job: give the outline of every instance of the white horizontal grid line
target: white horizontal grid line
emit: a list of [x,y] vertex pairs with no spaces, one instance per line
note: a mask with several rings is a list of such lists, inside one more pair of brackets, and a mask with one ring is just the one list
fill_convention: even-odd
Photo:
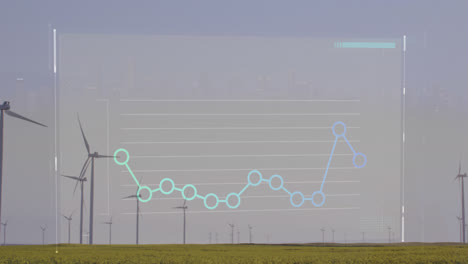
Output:
[[[225,183],[224,183],[194,183],[193,185],[199,186],[202,185],[246,185],[246,182]],[[322,181],[285,181],[284,184],[292,184],[317,183],[322,183]],[[327,181],[327,183],[360,183],[359,179],[354,181]],[[119,186],[126,187],[134,187],[137,185],[133,184],[123,184]],[[149,184],[145,184],[141,183],[142,185],[149,186],[158,186],[159,188],[159,184],[152,184],[154,183]],[[186,184],[175,184],[175,186],[183,186]]]
[[125,113],[119,115],[123,116],[359,116],[361,113]]
[[[242,199],[247,198],[290,198],[290,196],[288,195],[280,195],[274,196],[270,195],[267,195],[263,196],[242,196]],[[356,196],[360,196],[360,194],[333,194],[331,195],[327,194],[326,197],[343,197]],[[154,197],[150,199],[153,200],[179,200],[182,198],[178,197],[171,197],[167,198],[161,197]],[[135,201],[135,199],[133,198],[126,198],[121,200],[125,201]],[[222,200],[227,198],[226,197],[226,196],[221,196],[217,198]],[[305,198],[309,198],[312,196],[310,195],[304,195]]]
[[[265,130],[269,129],[274,130],[279,130],[302,129],[330,129],[332,128],[328,126],[326,127],[204,127],[206,128],[200,127],[163,127],[159,128],[153,127],[145,127],[141,128],[129,127],[124,127],[119,129],[122,130]],[[347,127],[347,129],[358,129],[361,127]]]
[[[250,141],[166,141],[168,142],[160,141],[148,141],[144,142],[130,141],[124,141],[119,143],[124,144],[129,144],[127,145],[134,144],[228,144],[249,143],[247,144],[254,143],[332,143],[336,140],[313,140],[305,141],[307,140],[302,141],[302,140],[293,141],[289,140],[277,141],[257,141],[254,140]],[[355,142],[360,142],[360,140],[347,140],[352,143]],[[336,141],[340,143],[346,142],[347,141],[341,140]]]
[[304,99],[235,99],[228,100],[226,99],[213,99],[209,100],[205,99],[120,99],[121,102],[360,102],[360,99],[308,99],[310,100]]
[[[156,158],[224,158],[247,157],[312,157],[323,156],[327,157],[331,154],[253,154],[251,155],[247,154],[244,154],[240,155],[183,155],[161,156],[156,156],[158,155],[150,156],[152,155],[147,156],[141,155],[142,156],[135,155],[137,156],[132,156],[132,159]],[[354,154],[334,154],[334,156],[351,156]]]
[[[333,208],[329,208],[319,207],[321,208],[317,208],[295,209],[256,209],[236,210],[238,209],[227,210],[197,211],[193,211],[187,210],[186,214],[207,213],[229,213],[250,212],[268,212],[289,211],[293,212],[308,211],[312,211],[335,210],[358,210],[361,208],[359,207],[353,207]],[[144,212],[140,214],[148,214],[146,215],[155,214],[181,214],[179,213],[181,212],[173,210],[175,211],[157,212]],[[137,213],[133,213],[130,212],[126,213],[120,213],[123,215],[134,215]]]
[[[254,169],[184,169],[180,170],[174,169],[162,169],[160,170],[133,170],[133,172],[181,172],[185,171],[189,172],[194,171],[206,172],[211,171],[250,171]],[[324,170],[327,168],[259,168],[261,169],[256,169],[261,171],[282,170]],[[328,169],[337,169],[335,170],[344,169],[357,169],[354,167],[331,167]],[[124,172],[128,173],[128,170],[123,170],[120,172]]]

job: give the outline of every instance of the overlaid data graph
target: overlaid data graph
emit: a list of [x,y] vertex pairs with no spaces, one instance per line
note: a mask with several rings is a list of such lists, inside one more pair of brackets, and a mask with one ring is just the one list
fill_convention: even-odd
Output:
[[[331,128],[335,139],[329,157],[320,188],[312,193],[311,197],[305,197],[303,193],[299,191],[292,192],[285,187],[283,177],[276,174],[268,178],[264,178],[260,171],[254,169],[249,172],[247,176],[247,183],[244,188],[237,192],[232,192],[227,195],[225,199],[219,199],[218,195],[214,193],[209,193],[205,195],[198,194],[197,189],[193,184],[187,184],[182,188],[175,187],[174,181],[170,178],[165,178],[161,180],[158,188],[152,189],[146,185],[141,185],[128,164],[130,157],[129,152],[125,149],[121,148],[115,151],[114,156],[114,160],[118,165],[125,166],[139,188],[137,193],[138,199],[142,202],[147,202],[151,200],[153,193],[160,192],[165,195],[171,194],[175,191],[180,192],[183,199],[187,200],[202,199],[206,208],[212,210],[216,209],[220,203],[225,203],[229,209],[235,209],[239,207],[241,203],[241,195],[249,188],[257,186],[266,182],[273,191],[282,191],[288,194],[290,198],[290,202],[293,207],[301,207],[306,201],[310,201],[316,207],[320,207],[324,205],[326,197],[323,191],[330,165],[332,161],[337,143],[340,138],[344,140],[353,154],[352,162],[355,168],[363,168],[367,162],[367,158],[364,153],[356,152],[346,136],[346,125],[340,121],[336,121]],[[146,191],[149,193],[143,198],[141,192]],[[122,162],[118,160],[118,156],[126,158]],[[169,184],[170,188],[163,188],[164,184]],[[190,196],[185,193],[191,190]]]

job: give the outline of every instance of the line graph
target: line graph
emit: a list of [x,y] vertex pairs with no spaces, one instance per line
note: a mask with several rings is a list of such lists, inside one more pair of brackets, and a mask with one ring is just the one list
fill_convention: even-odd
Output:
[[[122,148],[115,151],[114,156],[115,163],[121,166],[125,166],[128,171],[139,188],[137,194],[138,199],[142,202],[147,202],[151,200],[153,193],[159,192],[165,195],[169,195],[176,191],[181,193],[182,198],[189,201],[196,199],[201,199],[207,209],[212,210],[216,209],[220,203],[225,203],[228,208],[235,209],[239,207],[241,203],[241,195],[249,188],[255,187],[266,182],[272,191],[281,191],[289,195],[291,205],[297,208],[302,206],[306,201],[310,201],[316,207],[321,207],[325,204],[326,197],[323,190],[334,154],[336,146],[340,139],[344,140],[352,152],[352,161],[355,168],[363,168],[367,162],[367,158],[364,153],[356,152],[346,136],[346,125],[340,121],[336,121],[332,127],[332,132],[335,137],[322,180],[321,182],[320,189],[313,192],[311,197],[305,197],[303,193],[299,191],[292,192],[285,187],[283,177],[277,174],[273,175],[266,179],[260,171],[255,169],[250,171],[247,176],[247,183],[240,191],[229,193],[224,199],[220,199],[218,195],[214,193],[209,193],[205,195],[198,194],[197,189],[193,184],[187,184],[180,188],[176,187],[174,181],[168,177],[161,180],[158,188],[152,189],[147,185],[141,185],[129,165],[130,155],[126,149]],[[118,156],[125,156],[124,162],[118,160]],[[143,190],[149,193],[144,197],[142,194]],[[163,188],[164,185],[169,185],[169,188]],[[191,190],[191,195],[185,194]]]

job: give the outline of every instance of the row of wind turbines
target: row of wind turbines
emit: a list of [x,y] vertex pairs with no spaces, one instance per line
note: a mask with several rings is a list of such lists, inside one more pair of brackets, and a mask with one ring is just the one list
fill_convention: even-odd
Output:
[[[77,116],[79,126],[87,153],[87,158],[84,163],[78,176],[74,176],[62,174],[62,176],[76,181],[73,194],[74,195],[79,184],[80,188],[80,221],[79,238],[80,244],[83,244],[83,224],[84,196],[84,186],[87,181],[86,172],[91,164],[90,181],[90,197],[88,243],[93,245],[94,223],[94,194],[95,160],[105,158],[114,158],[115,156],[99,154],[97,151],[92,152],[89,144],[84,132],[79,116]],[[25,117],[10,110],[10,102],[6,101],[0,105],[0,218],[1,220],[2,197],[3,157],[4,124],[5,114],[11,117],[32,123],[39,126],[46,127],[48,126]],[[464,195],[464,179],[468,177],[467,173],[461,174],[461,161],[460,161],[458,174],[455,178],[461,184],[461,217],[456,216],[460,224],[460,241],[466,244],[466,227]],[[126,199],[135,198],[136,202],[136,244],[139,244],[139,234],[140,202],[137,188],[137,193],[123,198]],[[187,208],[186,201],[185,199],[182,206],[174,207],[174,209],[181,209],[183,212],[183,243],[186,244],[186,212]],[[68,243],[71,243],[71,228],[72,214],[63,216],[68,222]],[[6,229],[8,221],[1,222],[0,235],[3,233],[3,244],[6,244]],[[111,243],[112,235],[112,216],[109,221],[102,223],[109,225],[109,243]],[[234,224],[228,224],[231,229],[231,242],[234,243]],[[45,232],[48,226],[41,226],[42,234],[42,242],[45,243]],[[252,243],[252,228],[249,224],[249,242]],[[325,231],[322,227],[322,239],[324,242],[324,233]],[[392,228],[388,227],[389,231],[389,241],[391,241],[390,234]],[[363,233],[363,241],[365,241],[365,233]],[[209,238],[211,244],[211,232]],[[332,229],[333,237],[335,231]],[[239,239],[239,230],[238,232],[238,241]]]

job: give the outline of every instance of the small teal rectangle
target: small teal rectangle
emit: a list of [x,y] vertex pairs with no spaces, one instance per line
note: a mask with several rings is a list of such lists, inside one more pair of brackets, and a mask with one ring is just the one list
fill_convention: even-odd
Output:
[[395,48],[396,46],[394,42],[337,42],[336,44],[335,42],[335,47],[340,48],[384,48],[388,49],[391,48]]

